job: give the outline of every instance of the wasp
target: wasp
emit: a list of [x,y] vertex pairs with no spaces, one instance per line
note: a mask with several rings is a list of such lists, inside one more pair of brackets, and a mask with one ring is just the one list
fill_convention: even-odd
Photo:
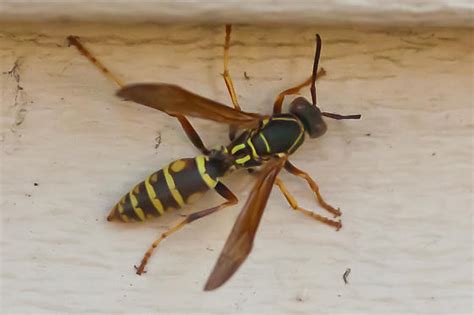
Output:
[[[188,224],[239,202],[238,198],[221,180],[230,171],[244,169],[256,171],[258,176],[249,196],[236,221],[213,270],[203,290],[214,290],[226,282],[239,268],[251,251],[258,226],[273,186],[278,186],[292,208],[339,230],[342,226],[340,220],[334,220],[300,207],[278,176],[282,169],[305,180],[322,208],[337,217],[341,215],[341,211],[326,203],[321,194],[317,184],[310,175],[292,164],[288,158],[304,143],[306,137],[317,138],[326,133],[328,127],[322,117],[337,119],[360,119],[361,115],[342,115],[321,111],[317,104],[316,79],[326,73],[318,69],[322,43],[320,35],[316,35],[316,47],[312,75],[299,85],[281,92],[274,102],[272,115],[262,115],[241,110],[228,68],[231,25],[226,25],[224,49],[224,80],[232,102],[233,108],[191,92],[179,86],[165,83],[125,85],[82,45],[77,36],[68,36],[69,44],[73,45],[97,67],[120,87],[117,94],[121,98],[159,110],[177,119],[187,136],[201,154],[195,157],[177,159],[139,183],[114,206],[107,217],[107,221],[144,221],[195,202],[211,189],[215,191],[226,200],[219,205],[189,214],[155,240],[146,252],[135,272],[140,275],[145,272],[145,267],[154,250],[162,241]],[[213,149],[207,148],[187,117],[197,117],[229,125],[230,144]],[[303,97],[297,97],[289,104],[289,112],[282,114],[282,107],[285,96],[297,94],[304,86],[310,86],[311,102]]]

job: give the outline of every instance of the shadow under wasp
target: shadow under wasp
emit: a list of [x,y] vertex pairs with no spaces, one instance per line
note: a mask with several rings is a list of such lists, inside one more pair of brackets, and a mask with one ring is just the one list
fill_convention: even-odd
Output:
[[[178,86],[164,83],[150,83],[125,85],[83,46],[77,36],[68,36],[68,42],[73,45],[108,77],[121,87],[116,94],[121,98],[163,111],[178,120],[190,140],[202,154],[195,157],[178,159],[151,175],[145,180],[138,184],[115,205],[106,218],[110,221],[117,220],[125,222],[140,221],[163,215],[165,211],[170,211],[195,202],[207,191],[213,189],[226,200],[220,205],[192,213],[186,216],[177,224],[165,232],[149,247],[136,271],[139,275],[143,273],[148,260],[161,241],[190,223],[238,202],[238,198],[222,183],[221,178],[231,171],[238,169],[257,170],[258,177],[236,221],[204,289],[211,290],[218,288],[232,276],[250,253],[259,223],[273,186],[277,185],[293,209],[300,211],[316,220],[338,229],[342,226],[340,220],[336,221],[310,211],[299,206],[296,200],[289,192],[278,175],[283,168],[290,173],[306,180],[320,206],[335,216],[340,216],[341,212],[324,201],[317,184],[307,173],[299,169],[289,161],[289,156],[297,150],[304,142],[306,133],[311,138],[321,137],[328,129],[322,117],[337,119],[360,119],[360,115],[341,115],[321,111],[317,105],[316,88],[315,81],[325,73],[322,68],[318,73],[318,66],[322,45],[320,36],[316,34],[316,49],[312,73],[311,77],[299,85],[281,92],[274,102],[272,115],[264,115],[242,111],[239,104],[228,68],[231,26],[226,24],[226,31],[224,49],[224,80],[232,102],[233,108],[190,92]],[[207,149],[197,132],[188,120],[187,116],[206,119],[229,125],[230,144],[216,149]],[[313,102],[299,96],[289,104],[289,113],[282,113],[283,100],[285,96],[297,94],[302,88],[309,85]]]

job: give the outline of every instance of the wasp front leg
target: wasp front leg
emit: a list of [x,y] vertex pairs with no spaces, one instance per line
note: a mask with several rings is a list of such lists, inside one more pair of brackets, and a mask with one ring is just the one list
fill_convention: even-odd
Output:
[[[279,93],[274,103],[273,110],[273,114],[280,114],[285,96],[298,94],[301,89],[306,86],[310,85],[312,82],[312,76],[307,79],[307,80],[300,84],[296,86],[283,91]],[[320,77],[325,75],[326,71],[322,68],[318,71],[317,76],[317,78],[321,78]]]
[[296,200],[289,192],[286,188],[286,187],[283,183],[279,178],[277,178],[275,183],[283,194],[292,208],[295,210],[299,211],[308,216],[318,221],[333,227],[338,231],[342,226],[342,224],[340,220],[336,221],[325,217],[303,208],[299,206]]
[[341,216],[341,211],[328,204],[323,198],[320,193],[320,191],[319,187],[315,181],[305,172],[299,169],[292,164],[288,161],[287,161],[284,167],[289,172],[294,175],[302,178],[306,180],[311,190],[315,193],[316,197],[317,200],[321,207],[322,207],[326,210],[331,213],[336,217]]

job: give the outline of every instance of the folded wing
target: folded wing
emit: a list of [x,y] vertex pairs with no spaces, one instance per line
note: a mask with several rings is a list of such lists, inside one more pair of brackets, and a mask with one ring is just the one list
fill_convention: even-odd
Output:
[[286,157],[282,158],[276,158],[268,162],[262,171],[250,194],[245,205],[241,211],[227,240],[215,266],[205,286],[204,291],[213,290],[219,287],[231,277],[245,260],[251,251],[258,226],[271,191],[277,176],[286,161]]
[[118,96],[131,101],[160,110],[174,116],[178,115],[195,117],[210,120],[235,126],[241,129],[257,128],[263,116],[255,113],[249,113],[238,110],[190,92],[178,86],[169,84],[149,84],[136,84],[124,86],[117,93]]

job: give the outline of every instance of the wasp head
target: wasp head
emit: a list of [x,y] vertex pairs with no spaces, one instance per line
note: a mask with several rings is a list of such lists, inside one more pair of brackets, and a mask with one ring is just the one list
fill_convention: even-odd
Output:
[[327,130],[326,124],[323,119],[323,116],[320,110],[317,106],[313,106],[310,102],[303,97],[299,97],[291,102],[290,107],[290,112],[298,117],[303,124],[306,132],[309,134],[310,138],[316,138],[322,136]]

